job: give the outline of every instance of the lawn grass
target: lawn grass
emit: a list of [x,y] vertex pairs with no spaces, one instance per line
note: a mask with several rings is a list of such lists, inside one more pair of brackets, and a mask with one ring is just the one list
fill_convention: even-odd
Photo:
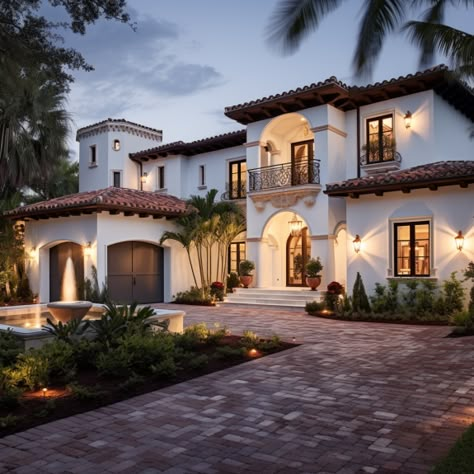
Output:
[[474,423],[462,435],[451,449],[446,458],[437,465],[433,471],[433,474],[470,474],[474,473]]

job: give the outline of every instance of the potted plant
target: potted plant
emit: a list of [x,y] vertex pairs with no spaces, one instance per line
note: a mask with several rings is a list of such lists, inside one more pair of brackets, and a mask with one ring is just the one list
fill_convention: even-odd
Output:
[[244,288],[248,288],[248,287],[251,283],[253,278],[252,274],[254,269],[255,269],[255,265],[253,261],[247,260],[242,260],[239,264],[239,271],[240,281],[244,287]]
[[315,259],[313,258],[309,259],[305,266],[306,274],[306,283],[311,289],[313,292],[317,289],[321,282],[321,276],[320,274],[323,268],[319,256]]

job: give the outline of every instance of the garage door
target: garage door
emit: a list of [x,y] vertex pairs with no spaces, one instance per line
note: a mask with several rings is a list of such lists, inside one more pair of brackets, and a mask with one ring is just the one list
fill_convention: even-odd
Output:
[[133,302],[144,303],[163,302],[163,248],[143,242],[129,241],[113,245],[108,247],[108,275],[107,279],[109,295],[112,301],[129,304]]

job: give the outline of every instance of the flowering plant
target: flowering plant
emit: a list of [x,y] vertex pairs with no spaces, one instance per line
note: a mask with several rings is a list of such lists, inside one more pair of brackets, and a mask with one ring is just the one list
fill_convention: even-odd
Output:
[[341,284],[336,281],[333,281],[327,285],[327,291],[325,297],[325,302],[328,309],[333,311],[337,309],[340,302],[340,295],[344,294],[344,288]]
[[224,297],[224,285],[222,282],[216,281],[211,284],[210,289],[210,293],[213,298],[220,301],[223,301]]
[[223,283],[219,281],[216,281],[212,283],[211,286],[212,289],[224,289],[224,285]]
[[327,293],[334,295],[340,295],[344,293],[344,289],[343,285],[342,285],[336,281],[332,281],[334,282],[329,283],[327,287]]

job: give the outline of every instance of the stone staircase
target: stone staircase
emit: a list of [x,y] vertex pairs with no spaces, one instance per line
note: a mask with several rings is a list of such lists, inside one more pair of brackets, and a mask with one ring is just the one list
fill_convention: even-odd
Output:
[[312,291],[306,288],[250,288],[246,289],[242,288],[236,288],[234,293],[229,293],[225,298],[223,303],[232,304],[265,305],[271,306],[298,307],[304,308],[306,302],[317,301],[321,301],[324,296],[324,292],[318,291]]

